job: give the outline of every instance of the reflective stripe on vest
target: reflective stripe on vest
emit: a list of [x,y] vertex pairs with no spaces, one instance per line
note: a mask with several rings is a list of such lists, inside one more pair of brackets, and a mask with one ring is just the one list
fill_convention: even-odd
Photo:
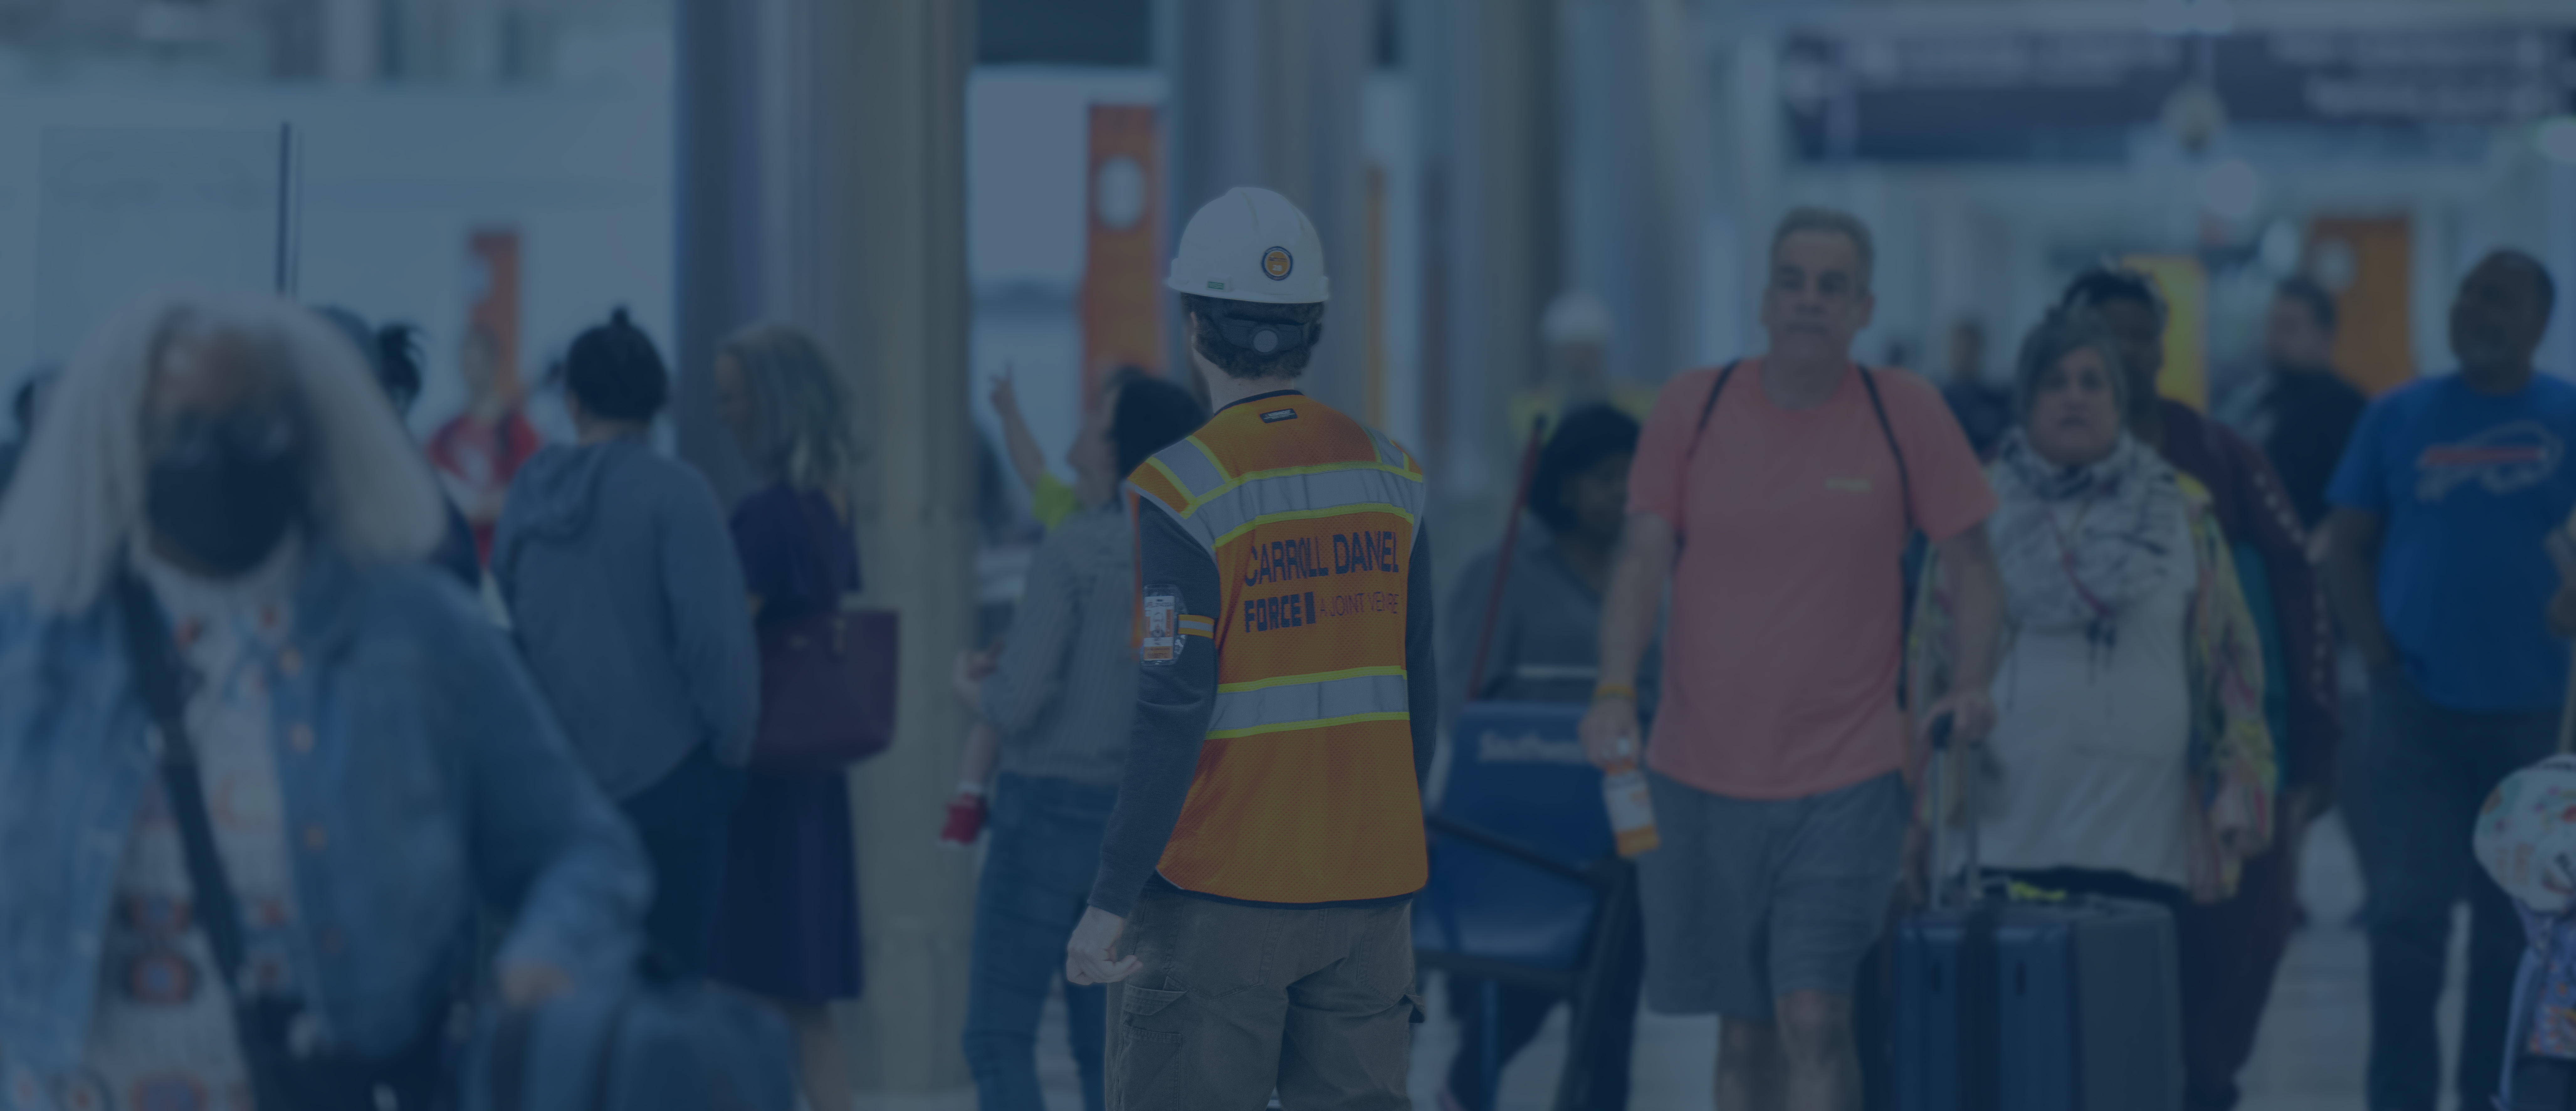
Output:
[[1183,624],[1212,628],[1219,670],[1214,710],[1190,793],[1158,868],[1165,879],[1186,890],[1256,902],[1289,904],[1345,902],[1402,896],[1419,889],[1428,877],[1412,754],[1405,649],[1407,572],[1427,495],[1419,466],[1391,440],[1306,396],[1257,399],[1222,411],[1193,436],[1154,456],[1130,478],[1139,500],[1169,514],[1217,561],[1221,598],[1184,600]]

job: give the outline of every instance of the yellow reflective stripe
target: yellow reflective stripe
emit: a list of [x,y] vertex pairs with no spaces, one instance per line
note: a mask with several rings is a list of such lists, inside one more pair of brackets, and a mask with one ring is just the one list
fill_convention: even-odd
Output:
[[1416,523],[1416,515],[1403,507],[1387,503],[1352,503],[1343,505],[1314,509],[1287,511],[1257,516],[1216,537],[1211,543],[1211,548],[1219,548],[1246,533],[1266,523],[1334,517],[1373,512],[1380,512],[1399,516],[1409,524]]
[[1328,672],[1276,677],[1221,684],[1216,689],[1221,693],[1238,693],[1285,685],[1326,682],[1351,678],[1379,676],[1400,676],[1406,674],[1406,669],[1400,665],[1364,667]]
[[1409,713],[1404,711],[1355,714],[1333,718],[1278,723],[1226,730],[1212,730],[1205,734],[1207,739],[1232,739],[1283,732],[1326,728],[1343,725],[1388,721],[1409,721]]
[[1212,639],[1215,627],[1213,619],[1205,616],[1184,614],[1178,618],[1177,625],[1178,631],[1184,635],[1192,635]]
[[[1189,487],[1179,479],[1169,466],[1158,457],[1149,457],[1144,465],[1153,469],[1171,484],[1172,488],[1180,492],[1185,501],[1182,507],[1170,507],[1185,514],[1186,508],[1190,503],[1186,500],[1191,497]],[[1150,496],[1155,496],[1149,491],[1144,491]]]
[[1418,484],[1424,480],[1419,473],[1405,468],[1372,461],[1344,461],[1333,463],[1281,468],[1233,476],[1217,487],[1202,494],[1193,492],[1190,503],[1180,511],[1180,516],[1187,518],[1208,503],[1247,483],[1261,480],[1348,471],[1379,471],[1395,475]]

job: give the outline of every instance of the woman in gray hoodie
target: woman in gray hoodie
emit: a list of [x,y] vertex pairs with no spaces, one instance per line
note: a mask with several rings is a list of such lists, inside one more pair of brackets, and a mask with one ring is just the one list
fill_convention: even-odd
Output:
[[657,887],[645,927],[653,942],[692,972],[707,962],[722,886],[729,818],[740,793],[758,711],[758,664],[743,575],[722,507],[699,471],[656,452],[646,436],[668,393],[668,376],[655,346],[621,311],[576,339],[564,365],[566,401],[580,438],[575,446],[550,446],[531,459],[512,480],[490,566],[509,609],[523,654],[582,760],[635,826],[653,865]]

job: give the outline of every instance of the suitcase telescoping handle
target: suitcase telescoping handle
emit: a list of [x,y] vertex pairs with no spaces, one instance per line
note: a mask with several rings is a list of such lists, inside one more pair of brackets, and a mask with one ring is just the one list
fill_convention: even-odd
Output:
[[1960,800],[1959,814],[1964,825],[1964,902],[1971,907],[1981,900],[1983,890],[1977,825],[1974,808],[1974,785],[1976,778],[1966,746],[1962,746],[1960,759],[1952,759],[1953,720],[1946,714],[1930,722],[1930,737],[1933,754],[1930,776],[1932,795],[1927,846],[1931,875],[1930,898],[1932,909],[1948,909],[1948,886],[1943,875],[1943,839],[1950,812],[1948,796],[1955,772]]

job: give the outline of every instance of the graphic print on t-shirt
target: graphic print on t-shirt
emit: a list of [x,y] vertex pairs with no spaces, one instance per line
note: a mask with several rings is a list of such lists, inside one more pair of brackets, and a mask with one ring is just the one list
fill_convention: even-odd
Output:
[[2438,503],[2454,490],[2473,482],[2482,486],[2491,494],[2502,495],[2537,485],[2554,475],[2565,453],[2562,439],[2539,422],[2525,419],[2497,425],[2455,442],[2430,444],[2417,456],[2416,496],[2421,503]]

